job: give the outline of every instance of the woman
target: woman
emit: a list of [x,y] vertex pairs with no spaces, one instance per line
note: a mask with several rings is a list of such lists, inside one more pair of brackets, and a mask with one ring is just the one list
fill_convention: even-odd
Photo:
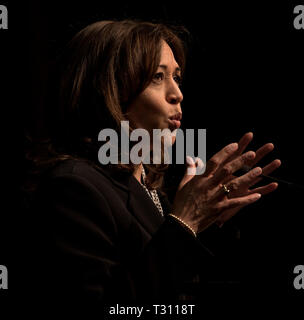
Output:
[[[217,153],[208,161],[203,175],[185,175],[180,184],[172,205],[161,190],[162,180],[166,165],[120,164],[101,165],[96,158],[101,144],[96,137],[102,128],[114,128],[119,134],[121,121],[126,120],[130,122],[131,131],[136,128],[146,129],[150,134],[153,129],[179,128],[182,115],[181,103],[183,99],[180,84],[185,66],[185,47],[177,31],[160,24],[132,21],[101,21],[88,26],[77,34],[69,44],[62,64],[63,68],[60,89],[59,111],[61,115],[53,132],[52,144],[47,147],[53,153],[41,153],[36,159],[41,175],[35,195],[35,213],[40,225],[39,244],[39,261],[34,271],[39,283],[43,280],[42,292],[54,292],[58,303],[71,303],[74,307],[81,304],[160,301],[179,301],[196,295],[192,285],[200,275],[203,287],[213,267],[214,255],[196,236],[213,224],[222,225],[245,206],[255,202],[264,194],[274,191],[277,187],[276,183],[249,189],[260,180],[260,174],[268,174],[280,166],[280,160],[275,160],[263,168],[254,166],[273,149],[273,144],[266,144],[255,152],[243,152],[253,137],[251,133],[245,134],[239,142],[230,144]],[[236,177],[234,173],[245,166],[251,168],[246,174]],[[195,168],[197,164],[189,162],[189,166]]]

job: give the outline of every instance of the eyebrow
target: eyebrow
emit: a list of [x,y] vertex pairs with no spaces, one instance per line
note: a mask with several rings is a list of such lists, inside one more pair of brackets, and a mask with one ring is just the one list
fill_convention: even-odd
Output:
[[[166,65],[159,65],[159,67],[164,69],[168,69],[168,66]],[[180,67],[176,67],[175,70],[175,72],[181,72],[181,68]]]

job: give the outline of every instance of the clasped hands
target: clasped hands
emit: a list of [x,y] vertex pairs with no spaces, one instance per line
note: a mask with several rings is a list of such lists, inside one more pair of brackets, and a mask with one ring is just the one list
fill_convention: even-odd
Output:
[[[259,148],[256,152],[250,151],[244,153],[244,151],[253,138],[253,134],[250,132],[244,135],[238,143],[229,144],[213,156],[206,164],[206,169],[203,175],[190,175],[186,173],[179,185],[173,204],[172,212],[190,226],[197,233],[201,232],[214,223],[221,226],[238,212],[242,208],[258,200],[261,196],[269,193],[273,191],[277,188],[278,184],[274,182],[258,187],[253,186],[262,180],[261,175],[268,175],[281,165],[281,161],[277,159],[262,167],[255,167],[258,162],[265,156],[274,149],[273,144],[268,143]],[[244,167],[251,169],[248,172],[238,177],[233,174]],[[198,164],[193,163],[189,166],[197,166]]]

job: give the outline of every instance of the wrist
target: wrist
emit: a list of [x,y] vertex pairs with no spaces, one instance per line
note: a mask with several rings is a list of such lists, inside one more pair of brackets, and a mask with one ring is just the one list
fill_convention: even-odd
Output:
[[194,236],[197,237],[196,230],[186,222],[177,216],[172,213],[167,214],[172,217],[177,221]]

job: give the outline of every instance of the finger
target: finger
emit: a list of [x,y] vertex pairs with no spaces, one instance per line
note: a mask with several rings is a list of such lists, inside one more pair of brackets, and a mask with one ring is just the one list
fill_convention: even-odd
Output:
[[[229,191],[229,195],[233,195],[236,192],[238,192],[239,197],[242,192],[243,194],[245,189],[247,194],[248,194],[247,189],[255,183],[256,177],[260,175],[262,173],[262,169],[258,166],[242,176],[234,178],[234,179],[229,182],[226,186],[227,187]],[[214,198],[219,199],[223,198],[225,195],[229,196],[225,192],[225,191],[222,184],[220,184],[216,193],[215,194]]]
[[262,174],[264,175],[267,175],[271,173],[275,170],[281,166],[281,161],[279,159],[275,159],[277,160],[274,160],[269,164],[264,167],[263,166],[263,170]]
[[178,187],[178,190],[181,190],[184,186],[187,183],[193,178],[195,174],[196,166],[194,160],[189,156],[186,157],[186,161],[187,167],[186,172],[181,181]]
[[238,149],[236,153],[236,156],[238,156],[242,154],[252,140],[253,138],[253,133],[251,132],[247,132],[249,133],[244,134],[240,140],[239,141],[238,145]]
[[201,171],[204,166],[204,165],[203,161],[199,158],[197,157],[193,160],[194,159],[190,156],[187,156],[186,159],[187,167],[186,172],[180,183],[178,187],[178,190],[182,189],[184,185],[190,181],[197,173],[197,171]]
[[251,132],[247,132],[249,133],[244,134],[242,138],[240,140],[238,144],[239,144],[239,146],[238,151],[237,151],[239,155],[242,154],[248,145],[252,140],[253,138],[253,133]]
[[269,194],[270,193],[277,189],[278,185],[278,183],[272,183],[268,184],[268,185],[256,188],[249,191],[249,194],[255,193],[259,193],[263,195]]
[[246,152],[248,153],[243,154],[230,162],[216,172],[210,181],[210,187],[212,187],[219,184],[227,177],[231,175],[236,171],[240,169],[255,157],[255,153],[252,151]]
[[195,176],[196,166],[195,162],[191,156],[187,156],[186,158],[187,168],[186,172],[186,176],[191,177]]
[[193,159],[190,155],[186,157],[187,167],[186,175],[188,176],[192,176],[201,174],[203,169],[205,165],[201,158],[197,157],[194,158],[194,161]]
[[232,143],[226,146],[214,155],[211,159],[207,161],[206,170],[204,174],[204,176],[208,176],[216,171],[218,167],[222,164],[238,150],[238,144],[236,143]]
[[[243,207],[244,207],[255,202],[261,198],[261,194],[257,193],[255,193],[241,197],[223,200],[224,201],[219,202],[217,206],[220,212],[236,208]],[[238,211],[230,210],[233,212],[237,212]],[[230,218],[235,214],[233,214],[228,218]],[[226,222],[228,220],[227,218]]]
[[256,193],[245,196],[231,199],[229,199],[225,200],[219,203],[220,210],[224,211],[239,207],[243,207],[245,206],[253,203],[261,198],[261,194],[257,193]]
[[244,188],[248,188],[255,184],[255,182],[256,178],[262,174],[262,169],[259,167],[257,167],[251,170],[247,173],[231,181],[228,185],[228,189],[232,191],[236,191],[239,189],[244,190]]
[[268,175],[281,166],[281,161],[279,159],[275,159],[277,160],[274,160],[270,163],[264,167],[263,166],[262,176],[257,178],[254,183],[255,184],[261,181],[263,177]]
[[197,157],[195,157],[194,161],[196,166],[196,170],[195,174],[198,175],[200,175],[204,173],[203,169],[205,166],[205,165],[201,158]]
[[241,197],[231,199],[227,201],[222,205],[223,211],[223,213],[219,215],[216,221],[217,225],[221,228],[225,222],[229,220],[238,212],[243,208],[246,206],[255,202],[262,197],[260,193],[254,193],[252,194]]
[[252,167],[256,164],[264,157],[270,152],[274,149],[274,145],[272,143],[268,143],[260,147],[256,152],[256,156],[254,160],[248,165],[251,167]]

